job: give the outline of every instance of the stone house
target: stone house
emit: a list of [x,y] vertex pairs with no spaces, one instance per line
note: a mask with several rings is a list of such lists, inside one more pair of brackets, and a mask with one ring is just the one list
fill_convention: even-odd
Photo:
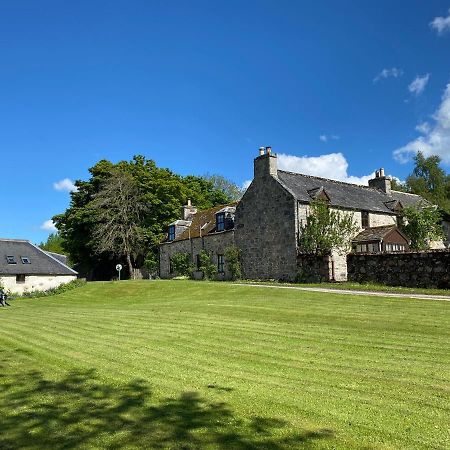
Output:
[[171,264],[171,258],[178,253],[188,253],[191,257],[191,262],[197,270],[193,276],[201,278],[202,274],[198,270],[200,264],[199,257],[200,251],[205,250],[210,254],[213,261],[217,264],[218,274],[217,279],[230,279],[230,274],[225,261],[225,252],[226,248],[234,245],[235,241],[234,237],[235,231],[234,223],[236,203],[215,207],[199,213],[189,200],[187,205],[183,207],[182,218],[169,225],[167,237],[160,245],[159,257],[160,277],[165,278],[170,278],[174,276]]
[[0,282],[6,290],[14,294],[21,294],[28,292],[39,290],[43,291],[60,286],[62,284],[67,283],[77,278],[77,273],[67,266],[66,256],[44,251],[27,240],[5,239],[0,239]]
[[[391,188],[391,179],[384,175],[383,169],[377,170],[375,179],[369,180],[368,187],[312,176],[278,170],[277,156],[271,152],[271,147],[260,148],[260,154],[254,161],[254,178],[240,201],[227,207],[219,207],[199,213],[189,204],[184,208],[183,219],[170,225],[167,239],[160,247],[160,276],[165,278],[170,276],[170,256],[181,251],[190,253],[194,263],[200,248],[208,249],[221,270],[221,278],[228,278],[227,265],[223,260],[224,249],[233,243],[240,249],[243,277],[250,279],[266,279],[295,280],[300,266],[299,236],[310,210],[310,203],[317,198],[326,201],[330,208],[351,214],[359,230],[353,241],[354,251],[366,252],[391,251],[404,251],[408,249],[408,240],[397,228],[399,213],[405,206],[417,206],[425,201],[421,196],[396,191]],[[327,261],[328,279],[338,281],[347,280],[347,256],[334,249]],[[229,208],[230,221],[227,230],[221,225],[222,215]]]

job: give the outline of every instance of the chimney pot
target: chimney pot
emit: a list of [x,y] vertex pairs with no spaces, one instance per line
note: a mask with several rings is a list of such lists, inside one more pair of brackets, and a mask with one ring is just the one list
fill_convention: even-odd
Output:
[[260,147],[259,150],[259,154],[260,156],[264,155],[265,151],[265,147]]
[[271,150],[272,150],[271,146],[267,146],[269,147],[266,147],[266,153],[270,155],[271,154]]
[[384,177],[384,168],[380,168],[379,173],[380,171],[380,177]]

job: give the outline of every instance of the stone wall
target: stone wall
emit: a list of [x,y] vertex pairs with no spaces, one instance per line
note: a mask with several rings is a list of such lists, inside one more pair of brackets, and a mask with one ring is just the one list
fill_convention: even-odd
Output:
[[[225,249],[235,244],[234,230],[230,230],[200,237],[178,241],[169,242],[161,244],[159,248],[160,252],[159,256],[160,260],[160,278],[171,278],[176,275],[170,272],[170,258],[177,253],[187,253],[191,255],[192,264],[196,266],[197,256],[204,248],[212,257],[213,264],[217,264],[217,254],[225,254]],[[226,260],[225,259],[224,274],[218,274],[217,279],[230,279],[231,275],[228,269]],[[200,278],[201,273],[195,273],[196,278]]]
[[441,251],[411,252],[405,253],[356,254],[351,254],[347,256],[348,272],[348,279],[351,281],[362,282],[374,282],[394,286],[418,287],[450,289],[450,250],[443,250]]
[[332,274],[331,271],[331,256],[318,256],[306,254],[299,254],[297,261],[297,276],[296,281],[304,283],[315,283],[331,281]]
[[62,275],[58,276],[46,275],[35,275],[25,276],[25,282],[16,282],[16,276],[2,275],[0,278],[0,282],[6,290],[14,294],[21,295],[26,292],[39,291],[43,291],[58,287],[63,284],[71,282],[78,277],[74,275]]
[[294,280],[297,273],[296,212],[296,202],[293,196],[279,184],[277,180],[269,174],[269,170],[265,173],[261,170],[256,175],[237,207],[235,220],[236,226],[236,244],[241,250],[242,271],[245,278],[250,279],[269,279]]

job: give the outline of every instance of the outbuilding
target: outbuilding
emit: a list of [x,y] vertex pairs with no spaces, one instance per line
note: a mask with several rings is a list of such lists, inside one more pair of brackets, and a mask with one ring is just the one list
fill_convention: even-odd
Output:
[[53,253],[46,252],[27,240],[7,239],[0,239],[0,284],[8,291],[14,294],[22,294],[26,292],[37,291],[43,291],[60,286],[77,278],[77,272],[70,268],[66,263],[65,256]]

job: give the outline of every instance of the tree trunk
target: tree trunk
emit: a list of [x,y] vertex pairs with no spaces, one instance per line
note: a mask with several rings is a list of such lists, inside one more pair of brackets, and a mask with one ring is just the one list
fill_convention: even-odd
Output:
[[131,262],[131,258],[129,253],[127,253],[126,256],[128,266],[130,277],[131,279],[135,279],[133,267]]

